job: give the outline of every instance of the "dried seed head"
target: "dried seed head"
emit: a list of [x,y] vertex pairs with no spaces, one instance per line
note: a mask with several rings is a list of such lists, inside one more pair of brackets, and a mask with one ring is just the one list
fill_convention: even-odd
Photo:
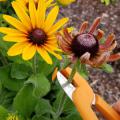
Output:
[[99,47],[98,48],[99,45],[98,40],[91,34],[80,34],[76,36],[75,36],[74,40],[72,42],[71,46],[72,50],[76,57],[81,57],[84,53],[88,52],[92,55],[90,56],[93,57],[97,54]]

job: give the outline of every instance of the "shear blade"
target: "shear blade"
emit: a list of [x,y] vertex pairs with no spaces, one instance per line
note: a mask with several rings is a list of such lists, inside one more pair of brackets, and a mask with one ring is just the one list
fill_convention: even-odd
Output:
[[71,100],[73,100],[72,97],[72,95],[76,88],[70,83],[68,81],[59,71],[57,74],[57,76],[58,80],[61,86],[67,95]]

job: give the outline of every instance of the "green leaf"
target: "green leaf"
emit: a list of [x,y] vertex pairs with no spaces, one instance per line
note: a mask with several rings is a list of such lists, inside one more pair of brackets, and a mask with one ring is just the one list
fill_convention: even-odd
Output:
[[32,84],[33,86],[33,95],[37,97],[42,97],[46,95],[50,90],[50,83],[46,77],[43,73],[39,74],[33,75],[27,80],[29,81],[26,81],[26,84]]
[[8,115],[8,111],[2,106],[0,106],[0,120],[6,120],[6,118]]
[[22,88],[21,89],[17,94],[15,98],[14,99],[13,103],[13,107],[17,112],[26,117],[30,116],[31,114],[34,110],[35,106],[37,102],[37,99],[33,96],[32,91],[33,91],[33,87],[30,83],[29,85],[26,85]]
[[61,119],[62,120],[82,120],[82,118],[81,118],[79,113],[77,112],[73,112],[66,117]]
[[2,89],[0,93],[0,104],[6,108],[9,109],[11,108],[11,105],[13,101],[13,99],[16,94],[16,92],[12,92],[7,90],[8,89]]
[[101,68],[103,68],[101,69],[108,73],[112,73],[114,71],[111,65],[109,64],[103,64]]
[[2,82],[0,80],[0,93],[2,89]]
[[[63,112],[65,113],[69,113],[67,114],[71,113],[71,111],[75,110],[75,106],[74,106],[72,101],[67,97],[64,105]],[[60,90],[57,95],[56,97],[56,101],[55,99],[53,106],[55,111],[59,110],[58,109],[58,107],[61,101],[61,97],[62,97],[64,93],[62,92],[65,92]]]
[[52,111],[52,107],[49,102],[49,101],[41,98],[38,102],[35,108],[35,110],[36,114],[40,116],[47,113],[51,113]]
[[53,107],[56,112],[57,110],[61,100],[61,96],[63,96],[63,91],[64,93],[63,89],[62,92],[60,89],[56,96],[56,98],[53,104]]
[[11,77],[17,79],[26,79],[30,74],[32,70],[28,65],[24,64],[14,63],[13,65],[12,63],[11,73]]
[[109,0],[101,0],[102,3],[105,3],[105,5],[108,5],[113,1]]
[[42,73],[46,76],[50,75],[54,70],[57,65],[59,65],[59,61],[58,60],[54,58],[53,60],[53,64],[51,65],[50,65],[43,61],[38,62],[38,68],[37,68],[40,74],[41,73]]
[[9,66],[0,67],[0,81],[1,81],[3,86],[8,89],[14,91],[18,91],[23,85],[23,80],[19,81],[21,80],[13,79],[11,78],[10,73],[11,65],[7,65]]
[[71,100],[67,97],[67,99],[64,106],[63,112],[69,114],[74,111],[76,111],[76,108]]
[[[65,102],[62,114],[62,116],[58,119],[63,120],[82,120],[78,112],[77,112],[76,108],[71,100],[67,97],[66,101]],[[61,97],[63,93],[63,91],[59,91],[59,92],[53,105],[53,106],[56,112],[58,110],[59,102],[60,104]]]
[[53,120],[49,118],[44,116],[37,117],[39,116],[35,116],[31,119],[34,120]]
[[24,61],[20,55],[18,56],[7,56],[7,58],[8,58],[10,62],[12,62],[20,64],[24,64],[29,66],[32,67],[32,62],[30,61]]

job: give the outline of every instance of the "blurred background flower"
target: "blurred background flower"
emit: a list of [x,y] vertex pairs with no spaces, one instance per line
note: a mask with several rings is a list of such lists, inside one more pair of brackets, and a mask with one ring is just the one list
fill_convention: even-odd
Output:
[[0,0],[0,2],[5,1],[7,0]]
[[[26,8],[26,11],[29,7],[29,0],[16,0],[16,2],[19,2],[17,3],[21,4],[22,8],[23,6],[25,10]],[[53,4],[54,0],[44,0],[46,8],[47,7],[49,7],[55,5],[55,4],[54,2]],[[36,7],[37,7],[40,0],[34,0]]]
[[77,0],[57,0],[57,2],[64,6],[70,5],[72,3],[76,1]]

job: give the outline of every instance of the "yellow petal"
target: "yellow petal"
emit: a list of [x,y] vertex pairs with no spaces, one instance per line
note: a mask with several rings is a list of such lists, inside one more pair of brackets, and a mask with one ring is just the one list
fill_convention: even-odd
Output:
[[8,33],[10,34],[6,34],[9,36],[18,37],[26,37],[26,39],[28,35],[21,33],[14,33],[16,34],[12,33]]
[[20,37],[16,36],[13,36],[7,35],[3,37],[4,42],[5,41],[12,42],[24,42],[29,40],[25,37],[18,36]]
[[54,4],[50,4],[54,1],[52,0],[47,0],[46,3],[46,7],[49,7],[53,5]]
[[[29,0],[22,0],[25,4],[29,2]],[[20,0],[21,1],[21,0]]]
[[42,28],[45,20],[46,6],[45,1],[43,0],[39,0],[37,12],[37,26],[38,28]]
[[[68,33],[71,33],[74,29],[74,27],[68,27],[67,29]],[[58,32],[63,35],[64,35],[63,31],[65,30],[63,29]]]
[[36,9],[35,2],[33,0],[29,0],[29,11],[32,24],[32,27],[35,28],[36,24]]
[[62,57],[58,54],[54,52],[54,51],[49,48],[45,46],[43,47],[50,53],[60,60],[62,60]]
[[57,7],[56,5],[50,12],[47,17],[46,21],[45,22],[45,31],[48,31],[51,27],[55,21],[58,15],[59,9],[58,5]]
[[16,0],[16,2],[18,2],[22,8],[26,11],[27,11],[26,2],[25,0]]
[[13,3],[12,1],[12,5],[17,15],[24,25],[28,31],[30,31],[32,26],[31,27],[31,23],[30,19],[25,10],[21,7],[19,3],[14,1]]
[[31,60],[29,59],[33,58],[34,54],[35,56],[36,50],[36,46],[30,43],[23,49],[22,58],[25,60]]
[[50,30],[48,31],[48,35],[50,35],[54,33],[59,29],[66,23],[67,23],[69,19],[68,18],[64,18],[60,20],[56,23],[56,24],[52,26]]
[[20,1],[22,4],[27,5],[25,4],[29,1],[25,0],[16,0],[17,2]]
[[[11,28],[4,27],[0,27],[0,32],[6,34],[24,34],[24,33],[18,30]],[[25,35],[26,35],[26,34],[25,33]]]
[[57,47],[59,46],[51,44],[46,44],[45,46],[54,51],[62,52],[62,50]]
[[61,56],[50,49],[46,47],[44,47],[47,51],[53,55],[60,60],[62,60],[62,57]]
[[47,42],[46,40],[46,45],[51,45],[57,47],[58,47],[58,42],[55,40],[48,40]]
[[3,15],[3,18],[9,23],[16,28],[22,32],[26,33],[27,34],[28,33],[26,28],[20,21],[15,18],[8,15]]
[[50,56],[49,55],[46,50],[40,47],[37,47],[37,50],[38,52],[41,56],[48,64],[52,64],[52,60]]
[[49,36],[48,34],[48,38],[49,40],[52,39],[56,39],[56,36],[54,34]]
[[18,55],[22,53],[23,49],[28,43],[27,42],[23,42],[21,43],[17,43],[10,48],[7,53],[9,56],[14,56]]

